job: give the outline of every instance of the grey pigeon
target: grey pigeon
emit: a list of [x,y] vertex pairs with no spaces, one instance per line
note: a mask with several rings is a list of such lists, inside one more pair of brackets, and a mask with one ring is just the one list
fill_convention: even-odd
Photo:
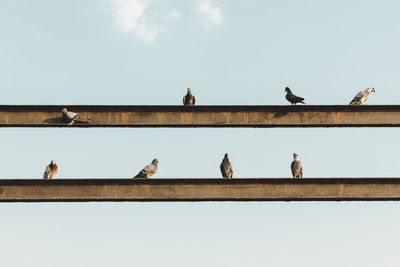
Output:
[[154,158],[156,159],[153,159],[152,163],[143,168],[134,178],[149,178],[155,174],[157,172],[158,168],[158,159]]
[[194,95],[192,95],[191,90],[191,88],[188,88],[188,92],[187,93],[183,98],[183,105],[186,106],[194,106],[196,101]]
[[349,104],[350,105],[361,105],[367,100],[369,95],[371,92],[375,92],[375,88],[373,88],[371,87],[359,92],[353,99]]
[[298,160],[298,156],[295,152],[293,155],[293,160],[291,164],[291,171],[294,178],[302,178],[303,176],[303,170],[302,165],[299,159]]
[[287,91],[286,98],[292,105],[297,105],[295,104],[300,103],[305,104],[304,102],[304,98],[300,97],[297,96],[292,93],[289,87],[286,87],[285,89],[286,93]]
[[84,122],[89,123],[90,121],[90,119],[83,118],[82,116],[76,113],[69,111],[65,108],[64,107],[62,111],[63,115],[63,118],[67,121],[69,122],[68,125],[69,126],[73,125],[76,122],[74,121],[80,122]]
[[228,155],[228,153],[225,153],[225,155],[221,164],[220,163],[220,167],[223,178],[233,178],[233,172],[232,165],[229,160]]
[[47,164],[45,171],[43,175],[43,179],[51,179],[56,175],[58,170],[58,166],[56,164],[54,160],[51,160],[51,162],[48,166]]

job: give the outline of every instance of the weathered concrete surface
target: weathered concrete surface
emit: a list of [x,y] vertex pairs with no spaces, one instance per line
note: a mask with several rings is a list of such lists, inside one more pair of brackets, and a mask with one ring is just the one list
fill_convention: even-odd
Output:
[[371,105],[359,106],[312,106],[308,105],[290,106],[181,106],[26,106],[1,105],[0,110],[0,127],[68,127],[62,118],[61,109],[65,107],[86,117],[91,119],[92,123],[76,123],[73,127],[372,127],[400,127],[400,105],[389,105],[375,106]]
[[0,180],[0,202],[31,202],[54,201],[191,201],[334,201],[357,200],[400,200],[400,178],[341,178],[319,179],[270,179],[261,178],[257,179],[86,179],[24,180],[20,179],[8,180]]

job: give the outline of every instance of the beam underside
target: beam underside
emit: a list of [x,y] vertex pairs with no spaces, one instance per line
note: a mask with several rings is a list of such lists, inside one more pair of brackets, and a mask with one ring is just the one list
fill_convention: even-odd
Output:
[[[69,109],[91,119],[91,123],[76,123],[73,127],[207,127],[400,127],[400,105],[392,105],[390,106],[197,106],[193,107],[173,106],[66,106]],[[68,127],[66,122],[62,118],[61,110],[64,106],[0,106],[0,127]]]
[[400,178],[372,178],[352,179],[348,178],[332,179],[303,179],[299,180],[289,179],[208,179],[201,179],[75,179],[49,180],[0,180],[0,202],[56,202],[60,201],[69,202],[102,201],[343,201],[350,200],[357,201],[400,200]]

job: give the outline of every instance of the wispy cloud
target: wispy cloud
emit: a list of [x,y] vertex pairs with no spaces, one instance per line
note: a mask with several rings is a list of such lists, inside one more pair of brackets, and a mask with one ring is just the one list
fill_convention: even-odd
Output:
[[182,18],[178,11],[174,10],[168,11],[161,15],[159,14],[150,13],[149,10],[153,1],[149,0],[109,0],[111,1],[114,20],[118,29],[124,32],[131,33],[136,37],[146,43],[153,43],[159,35],[159,34],[168,30],[166,23],[170,21]]
[[216,27],[220,27],[222,25],[223,17],[221,9],[217,6],[212,3],[211,0],[197,0],[196,4],[197,8],[202,15],[203,19],[203,23],[208,27],[212,26]]

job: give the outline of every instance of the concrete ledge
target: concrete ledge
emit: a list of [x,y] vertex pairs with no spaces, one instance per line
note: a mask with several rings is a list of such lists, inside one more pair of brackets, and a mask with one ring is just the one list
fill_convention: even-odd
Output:
[[60,201],[69,202],[104,201],[347,201],[351,200],[362,201],[400,200],[400,178],[338,178],[292,179],[284,178],[268,179],[264,178],[240,179],[207,179],[202,179],[59,179],[52,180],[26,179],[0,180],[0,202],[56,202]]
[[65,107],[69,110],[76,112],[87,118],[91,119],[92,123],[77,123],[71,127],[400,127],[400,105],[379,105],[351,106],[345,105],[337,106],[312,106],[308,105],[294,106],[196,106],[192,107],[178,106],[84,106],[56,105],[52,106],[14,105],[1,105],[0,110],[0,127],[68,127],[66,123],[62,118],[61,109]]

